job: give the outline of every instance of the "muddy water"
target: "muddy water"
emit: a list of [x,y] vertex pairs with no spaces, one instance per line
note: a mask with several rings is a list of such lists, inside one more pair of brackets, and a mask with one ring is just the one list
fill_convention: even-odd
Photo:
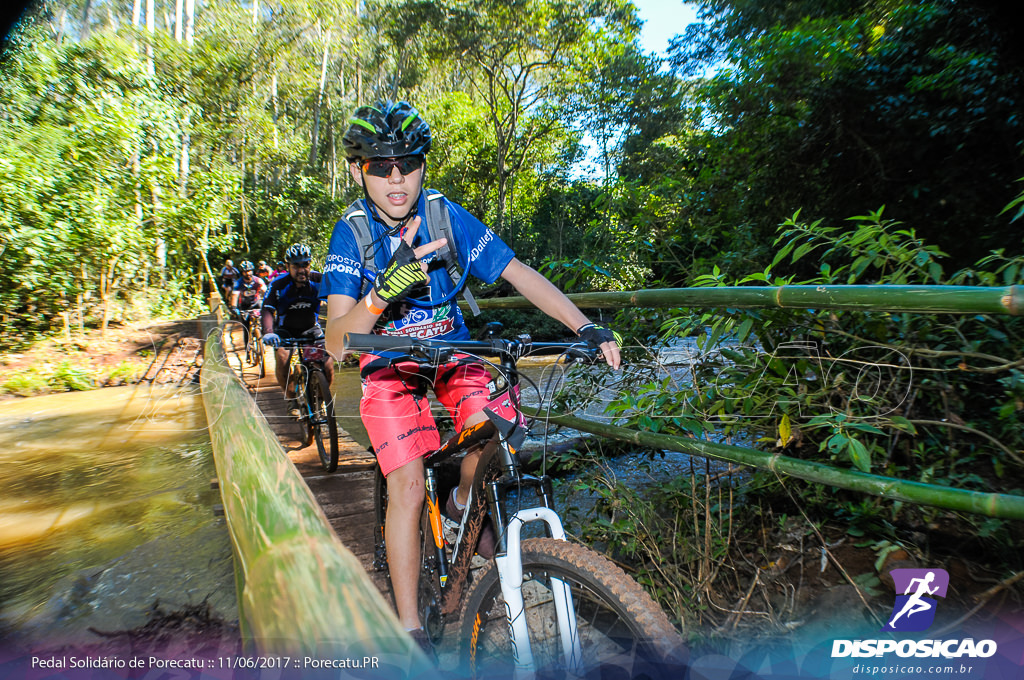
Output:
[[47,396],[0,404],[0,640],[49,644],[97,640],[88,628],[108,631],[130,629],[146,623],[146,610],[157,602],[167,611],[207,600],[215,611],[231,621],[237,619],[229,539],[224,523],[212,511],[220,496],[209,485],[215,474],[199,390],[135,386]]

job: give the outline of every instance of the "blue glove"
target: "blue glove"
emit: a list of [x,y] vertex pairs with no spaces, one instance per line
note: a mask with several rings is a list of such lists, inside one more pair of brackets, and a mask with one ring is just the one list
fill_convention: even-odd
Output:
[[275,333],[267,333],[262,338],[262,342],[266,345],[276,348],[280,345],[280,337]]

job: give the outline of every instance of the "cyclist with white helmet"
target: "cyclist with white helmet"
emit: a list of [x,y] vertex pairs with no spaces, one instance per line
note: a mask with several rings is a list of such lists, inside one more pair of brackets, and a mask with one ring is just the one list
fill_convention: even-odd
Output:
[[[263,335],[264,344],[277,348],[275,375],[282,391],[286,391],[290,350],[279,346],[282,337],[300,337],[304,335],[324,337],[318,319],[321,289],[321,272],[310,269],[311,251],[305,244],[294,244],[286,251],[284,259],[287,263],[287,274],[277,278],[271,283],[262,307]],[[298,410],[291,401],[293,395],[285,394],[286,402],[292,415],[298,416]],[[333,361],[326,361],[325,372],[329,382],[333,380]]]
[[239,270],[234,267],[234,262],[230,259],[226,259],[222,268],[219,274],[221,290],[225,302],[230,302],[231,292],[233,288],[235,280],[240,276]]
[[[455,296],[461,287],[451,269],[439,261],[446,244],[449,259],[457,259],[463,272],[491,284],[502,277],[540,309],[601,350],[607,362],[617,368],[620,362],[618,345],[612,331],[592,323],[563,293],[535,270],[516,259],[513,251],[482,223],[457,204],[423,187],[431,136],[429,126],[407,102],[382,102],[357,109],[343,138],[352,178],[362,187],[364,198],[356,202],[334,227],[324,274],[323,294],[328,302],[327,347],[334,357],[342,357],[344,334],[372,332],[453,340],[470,338]],[[417,364],[364,354],[360,360],[363,393],[359,410],[388,486],[389,501],[385,528],[387,556],[399,619],[416,640],[426,648],[417,603],[420,556],[419,522],[424,496],[423,456],[439,446],[439,436],[424,389],[429,386],[453,416],[457,431],[487,419],[482,410],[489,400],[489,374],[481,365],[442,366],[430,375],[419,375]],[[447,513],[461,518],[480,450],[468,453],[462,463],[459,484],[447,501]],[[484,534],[476,550],[487,558],[493,551],[494,539]],[[449,222],[454,243],[448,244],[436,222]],[[364,244],[358,234],[370,231]]]

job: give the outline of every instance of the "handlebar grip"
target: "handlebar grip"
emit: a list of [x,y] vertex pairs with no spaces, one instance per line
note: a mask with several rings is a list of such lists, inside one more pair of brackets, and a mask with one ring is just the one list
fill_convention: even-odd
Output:
[[416,345],[426,344],[426,341],[413,338],[354,333],[345,333],[344,338],[344,346],[347,351],[368,352],[386,350],[410,350]]

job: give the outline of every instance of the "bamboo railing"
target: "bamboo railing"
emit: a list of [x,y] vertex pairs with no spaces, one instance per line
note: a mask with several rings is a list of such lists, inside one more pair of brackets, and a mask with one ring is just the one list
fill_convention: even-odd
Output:
[[[993,287],[906,285],[794,285],[773,287],[747,286],[700,288],[650,289],[636,291],[569,294],[569,298],[580,308],[603,308],[614,309],[631,307],[648,308],[674,307],[731,308],[797,308],[863,310],[900,312],[974,314],[1004,314],[1019,315],[1024,313],[1024,286]],[[477,299],[481,309],[533,308],[532,304],[523,297]]]
[[240,617],[244,637],[257,654],[287,657],[289,666],[300,669],[330,668],[337,678],[345,674],[332,670],[342,664],[384,677],[432,677],[436,671],[402,627],[354,555],[339,541],[299,473],[281,448],[272,430],[226,360],[219,327],[207,337],[201,376],[203,396],[224,510],[234,550]]
[[674,451],[731,462],[772,471],[809,481],[852,490],[889,499],[1006,519],[1024,520],[1024,496],[971,491],[892,478],[779,455],[748,448],[677,436],[628,429],[568,415],[555,415],[534,410],[531,415],[542,416],[550,422],[611,439],[632,443],[639,446]]
[[[671,289],[573,294],[567,296],[580,308],[632,308],[685,307],[742,309],[751,308],[799,308],[920,313],[993,314],[1019,315],[1024,313],[1024,286],[990,287],[903,285],[803,285],[772,287],[755,286]],[[552,422],[596,435],[649,447],[682,452],[768,470],[809,481],[852,490],[885,498],[1006,519],[1024,519],[1024,496],[970,491],[898,479],[792,458],[748,448],[624,428],[567,415],[545,415]],[[532,308],[532,304],[523,297],[477,299],[480,309]]]

